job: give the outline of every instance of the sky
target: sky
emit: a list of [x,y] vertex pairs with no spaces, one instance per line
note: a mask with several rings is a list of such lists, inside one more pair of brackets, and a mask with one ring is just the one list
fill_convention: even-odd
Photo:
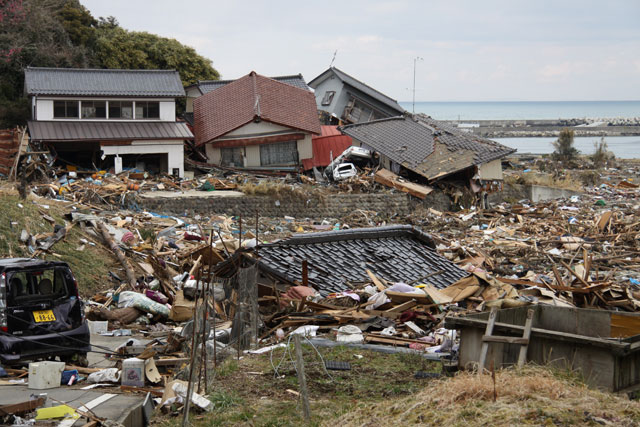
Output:
[[328,69],[336,52],[334,66],[399,101],[412,101],[415,63],[415,101],[531,101],[640,100],[640,0],[559,0],[379,1],[375,0],[325,1],[192,0],[180,2],[173,0],[79,0],[96,17],[114,16],[127,30],[144,31],[176,39],[211,60],[223,79],[235,79],[253,71],[266,76],[302,74],[307,82]]

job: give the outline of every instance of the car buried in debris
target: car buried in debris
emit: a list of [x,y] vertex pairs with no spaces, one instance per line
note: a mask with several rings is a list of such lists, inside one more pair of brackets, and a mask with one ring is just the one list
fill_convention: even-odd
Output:
[[58,358],[62,361],[79,365],[86,365],[86,354],[91,350],[89,329],[84,314],[84,305],[79,296],[77,282],[68,264],[63,262],[23,258],[0,259],[0,363],[8,365],[22,363],[26,361]]

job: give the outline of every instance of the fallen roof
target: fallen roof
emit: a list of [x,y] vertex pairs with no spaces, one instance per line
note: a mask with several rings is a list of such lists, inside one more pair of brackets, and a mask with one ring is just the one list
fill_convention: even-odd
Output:
[[340,70],[334,67],[330,67],[330,68],[309,82],[309,86],[315,88],[319,84],[323,77],[329,73],[333,73],[337,77],[344,83],[354,88],[385,105],[400,114],[402,114],[405,110],[399,105],[397,101],[368,85]]
[[108,96],[127,96],[180,97],[185,95],[181,80],[177,71],[171,70],[136,70],[102,69],[48,68],[37,68],[27,67],[25,71],[25,90],[28,95]]
[[308,159],[302,159],[303,169],[308,171],[314,167],[326,167],[334,159],[341,154],[352,145],[352,138],[347,135],[342,134],[337,128],[337,126],[323,125],[321,128],[321,135],[314,135],[312,138],[312,158]]
[[454,129],[442,122],[436,121],[425,115],[406,115],[357,124],[349,125],[340,128],[343,132],[393,161],[431,180],[437,179],[475,165],[483,164],[503,157],[516,151],[497,142]]
[[347,282],[361,282],[370,280],[365,270],[371,270],[376,276],[392,282],[410,282],[434,274],[424,281],[442,289],[469,275],[435,251],[433,242],[429,236],[421,231],[410,226],[401,225],[304,234],[297,234],[285,240],[260,246],[258,250],[260,268],[289,283],[302,282],[302,261],[307,259],[309,284],[324,295],[349,289]]
[[[297,75],[278,76],[270,77],[269,78],[292,86],[309,91],[312,91],[303,78],[302,73]],[[236,80],[206,80],[200,81],[190,87],[194,86],[198,88],[202,94],[205,94],[215,90],[235,81]]]
[[313,93],[292,86],[260,75],[253,72],[220,88],[194,99],[194,114],[196,141],[196,145],[205,144],[253,121],[265,121],[314,134],[320,134],[321,130]]
[[156,140],[193,139],[193,135],[185,122],[110,122],[102,121],[98,122],[88,121],[28,121],[28,128],[31,139],[39,141],[77,141],[100,140]]

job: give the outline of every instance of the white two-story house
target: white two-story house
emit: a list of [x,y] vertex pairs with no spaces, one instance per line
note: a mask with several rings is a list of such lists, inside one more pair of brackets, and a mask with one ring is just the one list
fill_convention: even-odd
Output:
[[25,68],[25,91],[30,100],[32,120],[27,123],[31,141],[45,145],[57,155],[60,162],[82,167],[106,169],[113,167],[117,173],[124,168],[133,168],[154,173],[167,173],[179,176],[184,175],[184,141],[195,138],[185,123],[176,121],[176,98],[186,96],[177,71],[153,70],[69,69],[55,68],[30,68]]

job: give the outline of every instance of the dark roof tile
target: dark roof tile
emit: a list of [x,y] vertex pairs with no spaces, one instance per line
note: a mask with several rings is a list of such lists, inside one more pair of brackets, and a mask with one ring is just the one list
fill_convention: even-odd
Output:
[[185,95],[181,80],[177,71],[171,70],[133,70],[99,69],[49,68],[37,68],[27,67],[25,71],[25,90],[28,95],[96,96],[131,96],[140,97],[144,96],[161,97],[180,97]]
[[31,139],[39,141],[66,141],[107,140],[142,140],[193,139],[193,135],[185,122],[111,122],[103,121],[99,122],[81,121],[28,121],[28,128]]
[[360,282],[369,280],[365,270],[369,269],[377,276],[392,282],[411,282],[432,273],[444,271],[440,274],[436,274],[424,281],[442,289],[469,275],[451,262],[437,253],[430,237],[421,231],[410,226],[390,226],[386,227],[357,229],[295,235],[290,238],[274,243],[260,246],[258,250],[260,267],[287,282],[291,283],[302,280],[301,266],[304,259],[308,261],[309,283],[323,295],[349,289],[347,282]]

